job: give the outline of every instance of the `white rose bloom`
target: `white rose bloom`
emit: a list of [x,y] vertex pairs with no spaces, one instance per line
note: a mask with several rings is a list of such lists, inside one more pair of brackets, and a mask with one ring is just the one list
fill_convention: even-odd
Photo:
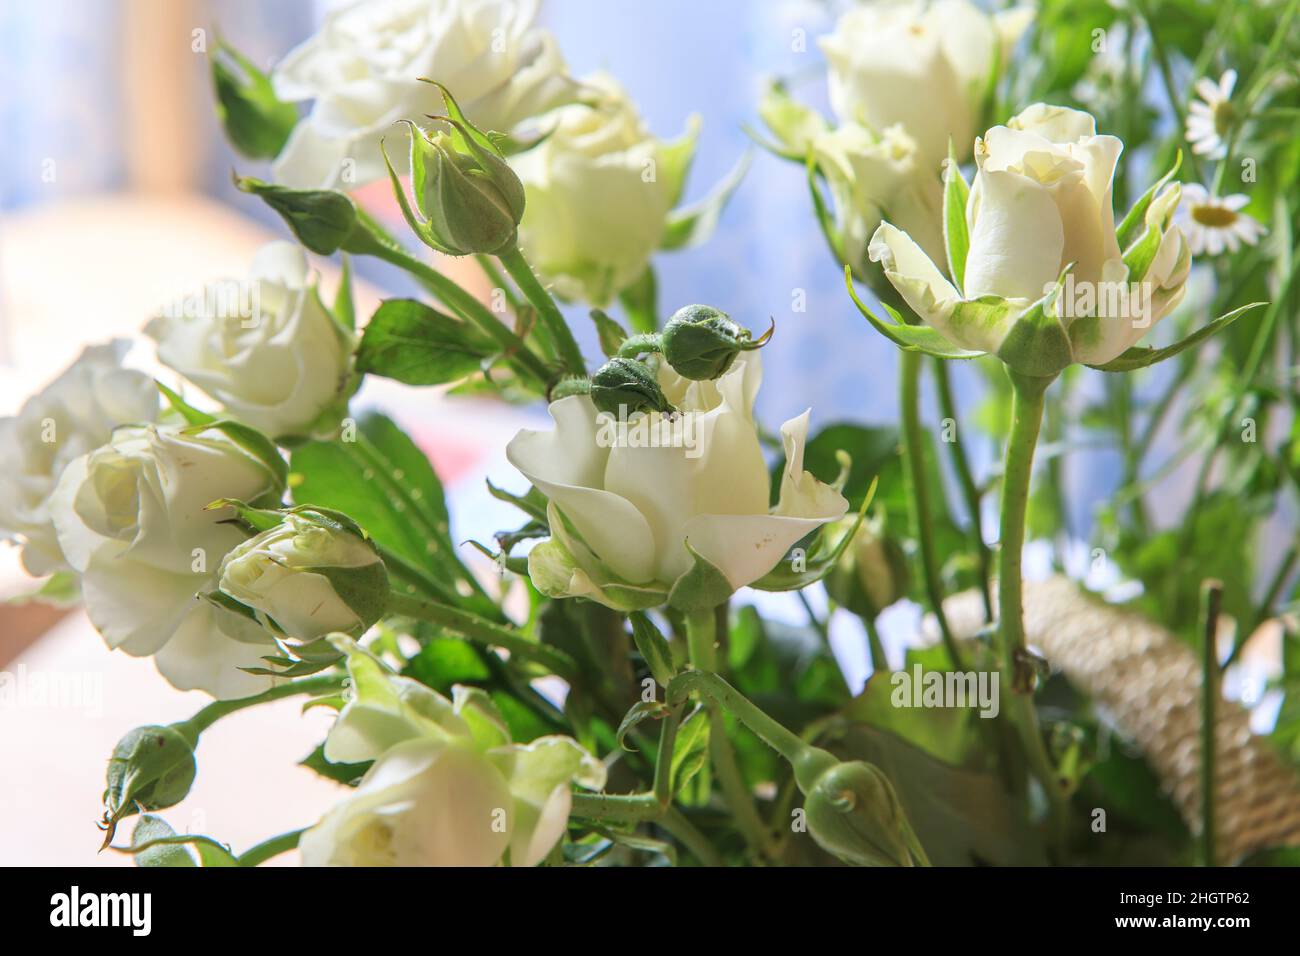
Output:
[[361,633],[382,614],[388,591],[386,571],[372,543],[339,526],[331,527],[309,513],[289,513],[281,524],[236,546],[223,560],[219,574],[220,590],[273,621],[286,635],[307,642],[333,632]]
[[562,838],[570,812],[572,783],[596,790],[605,785],[605,767],[568,736],[546,736],[525,745],[513,744],[504,720],[482,690],[456,686],[452,702],[421,683],[386,673],[382,666],[352,645],[348,659],[352,695],[325,742],[325,756],[332,762],[375,761],[354,792],[302,836],[299,845],[304,866],[490,866],[503,862],[507,853],[512,866],[535,866]]
[[153,655],[160,673],[178,689],[201,689],[218,697],[241,697],[267,687],[267,681],[236,669],[259,664],[272,639],[261,627],[196,597],[216,587],[216,571],[222,557],[245,538],[237,528],[220,523],[231,516],[229,510],[205,510],[212,501],[228,497],[252,502],[279,493],[283,480],[265,463],[214,428],[200,430],[177,425],[118,428],[109,443],[73,461],[65,469],[52,498],[51,511],[61,547],[71,567],[82,575],[82,594],[88,616],[110,646],[137,657]]
[[[1190,264],[1187,242],[1171,220],[1180,195],[1176,184],[1157,196],[1145,213],[1147,253],[1139,256],[1120,248],[1112,208],[1112,178],[1123,144],[1117,137],[1096,134],[1094,117],[1084,112],[1037,103],[976,142],[977,173],[965,208],[970,247],[959,292],[921,248],[904,232],[887,222],[878,229],[868,250],[872,260],[883,263],[888,278],[919,316],[960,347],[996,353],[1014,326],[1016,315],[1050,291],[1066,266],[1073,264],[1068,286],[1055,308],[1068,333],[1069,360],[1098,366],[1120,355],[1181,301]],[[996,305],[978,301],[982,296],[1004,300]],[[1077,307],[1090,301],[1091,308],[1081,315]]]
[[840,18],[833,33],[818,41],[829,63],[829,87],[832,107],[843,121],[860,123],[878,132],[901,123],[918,144],[920,167],[936,171],[947,154],[949,139],[959,151],[974,138],[976,123],[997,65],[1006,63],[1013,46],[1032,20],[1033,8],[1018,6],[990,15],[965,0],[938,0],[932,4],[886,0],[854,6]]
[[278,240],[262,247],[255,255],[247,282],[231,280],[211,283],[199,300],[150,321],[144,332],[158,342],[158,358],[223,405],[230,416],[272,437],[309,435],[320,416],[340,401],[350,373],[352,338],[323,305],[302,248],[293,243]]
[[667,219],[683,187],[679,171],[666,159],[665,144],[651,135],[632,101],[610,76],[600,73],[584,79],[584,85],[602,94],[594,106],[569,105],[553,113],[554,129],[540,145],[511,159],[511,164],[526,188],[527,202],[520,228],[519,244],[533,266],[552,283],[560,297],[602,306],[640,277],[663,238]]
[[859,269],[864,263],[868,242],[882,219],[895,223],[915,239],[935,259],[945,254],[941,227],[942,203],[942,182],[936,170],[918,166],[916,144],[900,124],[888,127],[878,136],[856,123],[848,123],[814,136],[810,142],[817,162],[831,189],[845,260]]
[[130,345],[123,339],[86,348],[74,363],[37,394],[28,399],[15,416],[0,418],[0,450],[6,466],[0,470],[0,534],[21,536],[23,565],[31,575],[42,576],[67,567],[51,519],[49,501],[58,479],[68,463],[107,441],[118,425],[153,422],[158,416],[160,395],[153,381],[143,373],[122,368],[121,362]]
[[423,122],[426,115],[445,112],[440,91],[419,78],[437,80],[450,90],[470,120],[481,128],[508,132],[522,122],[574,98],[576,90],[550,33],[534,28],[537,0],[361,0],[329,13],[320,31],[285,57],[271,73],[276,95],[287,101],[315,100],[310,115],[296,126],[273,167],[275,181],[295,188],[353,188],[387,176],[378,144],[399,119]]
[[[612,440],[613,417],[599,414],[588,396],[568,396],[549,405],[557,428],[548,432],[522,430],[507,446],[507,458],[550,500],[552,541],[536,546],[529,555],[532,582],[547,593],[585,596],[619,605],[626,598],[645,607],[663,601],[663,593],[694,563],[688,547],[720,571],[734,590],[752,583],[777,566],[792,545],[823,524],[843,516],[848,504],[840,494],[802,469],[809,418],[808,411],[781,426],[787,460],[777,506],[769,508],[770,479],[753,416],[753,405],[762,376],[757,352],[739,355],[730,369],[717,380],[690,382],[663,365],[658,376],[665,396],[678,410],[682,439],[677,445],[632,447],[639,442]],[[646,421],[660,431],[673,421],[653,412]],[[561,568],[549,564],[558,554]]]

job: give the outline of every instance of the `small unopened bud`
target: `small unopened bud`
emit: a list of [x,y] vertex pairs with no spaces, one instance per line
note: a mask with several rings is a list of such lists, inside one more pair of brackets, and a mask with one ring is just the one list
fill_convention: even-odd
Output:
[[818,845],[845,863],[862,866],[912,866],[919,862],[913,848],[916,844],[904,812],[892,786],[883,773],[873,765],[860,761],[838,763],[821,773],[805,796],[805,811],[808,830]]
[[517,227],[524,213],[525,195],[521,182],[498,149],[482,133],[457,120],[446,119],[453,132],[427,132],[411,123],[411,186],[418,217],[412,211],[395,173],[392,181],[407,221],[425,243],[449,255],[494,254],[508,250],[516,243]]
[[114,749],[108,763],[104,796],[106,843],[112,839],[112,827],[122,818],[140,809],[152,811],[168,808],[180,802],[189,792],[197,772],[192,740],[174,726],[145,726],[133,729],[121,739]]
[[[845,552],[825,580],[828,593],[839,604],[862,617],[875,618],[883,610],[906,596],[910,577],[905,555],[899,542],[885,531],[883,519],[878,516],[866,520],[861,524]],[[839,522],[836,530],[843,535],[851,528],[855,519],[847,518]]]
[[771,331],[758,340],[752,340],[751,333],[730,319],[726,313],[706,305],[691,305],[681,308],[669,319],[660,337],[663,357],[677,373],[687,379],[698,381],[717,379],[729,369],[740,352],[756,349],[767,341]]
[[287,512],[281,524],[261,533],[233,549],[223,560],[220,570],[220,591],[249,608],[260,621],[295,639],[308,642],[335,631],[358,637],[386,611],[388,588],[387,571],[375,547],[358,526],[337,512],[306,508]]
[[616,357],[611,359],[591,377],[590,396],[598,411],[616,415],[622,411],[627,413],[656,411],[667,413],[675,410],[664,395],[651,369],[643,362],[632,359]]

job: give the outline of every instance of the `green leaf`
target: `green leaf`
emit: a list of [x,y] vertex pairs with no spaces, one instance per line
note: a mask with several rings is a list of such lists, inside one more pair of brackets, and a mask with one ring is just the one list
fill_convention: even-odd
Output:
[[278,100],[267,74],[223,40],[218,40],[210,59],[217,115],[231,144],[244,156],[254,159],[266,159],[279,155],[298,120],[296,105]]
[[1144,225],[1146,213],[1153,199],[1175,175],[1181,166],[1183,152],[1179,149],[1173,164],[1169,170],[1141,196],[1125,216],[1116,231],[1117,244],[1121,250],[1126,250],[1137,237],[1140,228]]
[[160,382],[155,380],[155,384],[167,401],[171,409],[177,413],[190,425],[207,424],[217,421],[217,417],[199,410],[190,405],[176,392]]
[[17,606],[32,603],[48,604],[57,607],[73,607],[80,599],[80,576],[71,571],[57,571],[42,581],[38,587],[14,595],[6,599],[0,600],[0,607],[7,605]]
[[355,330],[356,326],[355,303],[354,296],[351,257],[345,253],[342,257],[340,280],[331,311],[336,321],[342,326],[350,331]]
[[534,487],[530,486],[529,491],[523,496],[513,494],[492,484],[491,480],[484,480],[489,492],[494,498],[514,505],[539,522],[544,524],[548,522],[547,511],[547,500],[543,494]]
[[944,170],[943,231],[949,266],[949,272],[956,288],[961,291],[970,244],[966,216],[966,208],[969,195],[969,188],[962,174],[950,140],[947,163]]
[[846,285],[853,301],[862,315],[883,335],[903,350],[916,351],[946,359],[970,359],[986,353],[965,349],[950,342],[938,331],[927,325],[908,325],[902,322],[901,317],[888,304],[881,303],[894,320],[894,324],[887,324],[875,316],[859,298],[854,286],[851,266],[845,266]]
[[635,751],[636,748],[628,746],[625,741],[627,734],[639,724],[648,719],[663,719],[668,712],[668,707],[661,701],[652,699],[648,701],[644,700],[639,701],[628,710],[621,721],[616,734],[616,741],[618,746],[627,751]]
[[647,665],[653,678],[661,685],[666,687],[676,673],[671,650],[665,638],[648,616],[642,612],[635,612],[630,615],[633,638],[637,648]]
[[137,867],[193,867],[197,865],[194,857],[184,845],[184,841],[177,838],[177,833],[160,817],[147,814],[142,816],[133,828],[131,845],[126,852],[133,853]]
[[695,156],[701,122],[697,115],[693,115],[688,119],[686,130],[678,139],[665,143],[660,147],[658,159],[658,173],[669,186],[669,208],[674,207],[680,202],[688,175]]
[[1125,372],[1147,367],[1177,355],[1183,351],[1207,339],[1226,327],[1247,312],[1267,304],[1262,302],[1254,302],[1231,311],[1207,324],[1178,342],[1164,348],[1134,347],[1127,350],[1108,364],[1089,366],[1105,372]]
[[323,744],[318,746],[306,757],[301,760],[298,765],[309,769],[323,777],[348,786],[355,786],[370,768],[372,762],[348,763],[331,763],[324,757]]
[[628,333],[620,324],[601,309],[591,309],[590,316],[597,330],[600,346],[605,357],[611,358],[618,354],[620,347],[628,337]]
[[422,386],[442,384],[466,377],[479,371],[483,361],[496,351],[495,346],[477,328],[412,299],[392,299],[383,302],[366,325],[357,352],[356,367],[359,372],[379,375],[411,385]]
[[657,279],[653,266],[648,264],[641,276],[631,285],[619,292],[619,299],[633,331],[645,333],[658,330],[658,294]]
[[721,214],[744,177],[752,160],[752,149],[747,150],[729,173],[720,181],[708,195],[695,204],[676,210],[669,214],[659,246],[663,250],[672,250],[695,247],[706,241],[714,232]]
[[719,569],[698,554],[686,540],[685,546],[692,558],[692,566],[673,583],[667,599],[669,605],[678,610],[685,612],[711,610],[729,599],[735,589]]
[[707,709],[702,707],[691,714],[680,726],[675,740],[670,766],[671,793],[676,794],[683,790],[707,763],[710,725]]
[[367,251],[365,246],[352,247],[349,242],[358,226],[358,215],[354,202],[343,193],[330,190],[297,190],[265,182],[252,177],[235,176],[234,183],[240,191],[256,195],[281,216],[294,234],[305,247],[319,255],[331,255],[342,248],[348,251]]
[[1014,321],[995,353],[1009,368],[1022,375],[1038,378],[1051,378],[1073,363],[1073,350],[1069,335],[1058,317],[1052,313],[1062,289],[1062,282],[1072,266],[1067,266],[1055,286]]
[[337,441],[307,443],[292,451],[290,485],[293,502],[334,509],[349,516],[364,529],[380,548],[425,572],[446,591],[443,598],[499,621],[499,608],[482,596],[458,556],[451,538],[442,485],[423,451],[390,419],[374,412],[358,418],[353,436],[346,431]]

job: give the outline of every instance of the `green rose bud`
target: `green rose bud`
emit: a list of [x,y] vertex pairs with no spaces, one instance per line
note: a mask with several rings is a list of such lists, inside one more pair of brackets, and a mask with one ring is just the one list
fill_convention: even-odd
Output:
[[411,139],[410,159],[412,190],[418,217],[412,212],[394,173],[394,188],[409,224],[426,244],[443,253],[458,256],[477,253],[496,254],[514,247],[525,204],[524,187],[499,150],[483,134],[456,119],[448,119],[452,132],[428,132],[410,123]]
[[661,335],[661,347],[664,358],[676,372],[687,379],[698,381],[715,379],[726,373],[740,352],[755,349],[765,343],[771,332],[756,341],[751,341],[751,333],[730,319],[727,314],[708,306],[690,305],[680,309],[670,318]]
[[[825,580],[826,587],[832,598],[845,608],[862,617],[875,618],[883,610],[906,596],[910,577],[905,555],[899,542],[885,531],[883,519],[878,516],[862,522],[845,552]],[[847,533],[854,519],[842,519],[837,530],[840,534]]]
[[339,513],[315,509],[302,509],[286,513],[281,524],[259,534],[233,549],[223,560],[220,570],[220,591],[249,608],[262,623],[304,643],[336,631],[358,636],[385,613],[388,591],[387,571],[375,548],[359,527]]
[[808,829],[818,845],[845,863],[862,866],[912,866],[922,861],[917,842],[891,784],[878,768],[865,762],[838,762],[821,773],[806,793],[805,812]]
[[610,360],[591,377],[590,396],[597,409],[610,414],[629,414],[639,411],[673,412],[674,408],[665,397],[651,369],[643,362],[627,358],[616,357]]
[[112,838],[112,827],[123,817],[135,812],[139,808],[149,811],[164,809],[179,803],[189,792],[197,772],[192,739],[173,726],[146,726],[133,729],[116,744],[108,763],[104,799],[107,834],[106,843]]

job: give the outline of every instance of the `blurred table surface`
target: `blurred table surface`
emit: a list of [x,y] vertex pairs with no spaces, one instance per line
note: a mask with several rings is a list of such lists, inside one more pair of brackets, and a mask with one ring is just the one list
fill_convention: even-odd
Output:
[[[225,206],[201,197],[149,198],[118,194],[44,206],[0,220],[0,415],[14,414],[24,400],[72,361],[85,345],[118,336],[135,337],[159,305],[217,278],[243,276],[255,249],[275,235]],[[177,692],[158,676],[151,661],[110,652],[79,609],[61,618],[40,608],[0,606],[0,679],[7,682],[0,709],[0,864],[130,864],[130,857],[109,851],[97,855],[105,761],[119,738],[133,727],[184,719],[208,701],[204,694]],[[331,718],[318,710],[300,714],[301,701],[288,700],[243,711],[219,723],[202,738],[199,776],[189,798],[163,815],[179,831],[211,834],[239,852],[266,837],[313,823],[341,794],[341,788],[296,765],[322,738]],[[521,481],[504,463],[503,445],[529,414],[490,402],[448,401],[432,389],[411,389],[386,381],[368,381],[353,405],[381,407],[400,421],[430,457],[447,486],[459,540],[482,539],[519,518],[486,494],[481,476],[486,473],[519,490]],[[30,589],[14,549],[0,545],[0,599]],[[168,382],[175,378],[156,364],[150,342],[139,342],[127,362]],[[380,290],[358,282],[358,316],[368,315],[380,299]],[[329,262],[315,260],[327,295],[332,295],[338,272]],[[130,838],[127,826],[115,842]]]

